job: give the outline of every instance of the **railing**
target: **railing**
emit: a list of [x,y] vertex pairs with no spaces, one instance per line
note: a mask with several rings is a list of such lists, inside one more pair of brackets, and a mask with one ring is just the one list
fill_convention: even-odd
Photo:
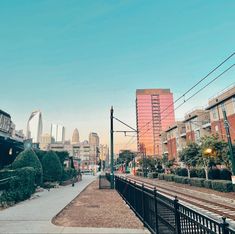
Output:
[[131,208],[144,224],[152,233],[161,234],[222,234],[234,234],[235,230],[229,227],[229,226],[224,217],[221,223],[203,215],[195,211],[190,208],[185,206],[178,202],[177,198],[173,199],[173,200],[157,192],[155,187],[151,187],[146,185],[137,183],[122,177],[115,176],[115,188]]

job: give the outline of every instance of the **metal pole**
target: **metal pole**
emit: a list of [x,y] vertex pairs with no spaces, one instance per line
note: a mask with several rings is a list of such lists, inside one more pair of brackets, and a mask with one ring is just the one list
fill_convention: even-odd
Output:
[[234,177],[235,175],[235,159],[233,151],[233,147],[232,145],[230,133],[228,120],[227,117],[226,112],[227,111],[223,110],[224,124],[224,125],[226,132],[227,139],[230,153],[230,157],[232,165],[232,173]]
[[114,189],[114,164],[113,166],[114,162],[114,151],[113,136],[114,131],[113,128],[113,107],[111,107],[110,116],[110,142],[111,148],[110,146],[111,150],[111,172],[110,176],[111,182],[111,189]]

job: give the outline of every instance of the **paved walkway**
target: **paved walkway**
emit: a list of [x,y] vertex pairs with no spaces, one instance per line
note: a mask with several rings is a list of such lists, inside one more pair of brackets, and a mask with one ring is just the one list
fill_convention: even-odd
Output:
[[63,187],[52,189],[50,191],[46,190],[34,194],[33,199],[27,200],[7,209],[0,211],[0,233],[3,234],[26,234],[30,233],[34,234],[39,233],[96,233],[146,233],[142,230],[130,229],[121,229],[99,228],[89,228],[67,227],[56,226],[51,223],[52,218],[57,214],[94,180],[97,178],[91,175],[84,175],[82,181],[75,184],[74,188],[71,185]]

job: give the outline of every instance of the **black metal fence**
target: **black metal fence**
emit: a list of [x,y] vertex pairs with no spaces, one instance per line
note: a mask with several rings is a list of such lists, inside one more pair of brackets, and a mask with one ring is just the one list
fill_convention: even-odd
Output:
[[197,212],[188,207],[185,206],[178,202],[177,198],[173,199],[164,196],[156,191],[156,188],[146,186],[146,185],[137,183],[127,179],[115,176],[115,188],[144,224],[152,233],[161,234],[234,234],[235,230],[229,227],[229,225],[223,217],[220,223]]
[[104,174],[106,175],[99,175],[99,189],[110,189],[111,187],[110,177],[109,174]]

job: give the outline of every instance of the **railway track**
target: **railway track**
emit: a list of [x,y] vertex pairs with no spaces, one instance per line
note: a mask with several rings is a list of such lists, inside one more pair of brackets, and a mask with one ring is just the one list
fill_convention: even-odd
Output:
[[169,197],[173,198],[176,196],[180,201],[186,203],[188,207],[189,206],[194,208],[195,209],[201,208],[203,212],[207,211],[207,214],[213,216],[217,218],[221,218],[223,216],[227,218],[227,221],[231,222],[235,225],[235,204],[228,204],[228,202],[224,203],[203,198],[198,197],[198,195],[194,195],[181,191],[179,191],[180,187],[172,186],[171,187],[162,185],[163,184],[159,184],[155,181],[151,181],[151,179],[146,179],[128,175],[128,176],[124,177],[133,182],[139,183],[143,183],[147,185],[151,188],[156,188],[158,192]]

